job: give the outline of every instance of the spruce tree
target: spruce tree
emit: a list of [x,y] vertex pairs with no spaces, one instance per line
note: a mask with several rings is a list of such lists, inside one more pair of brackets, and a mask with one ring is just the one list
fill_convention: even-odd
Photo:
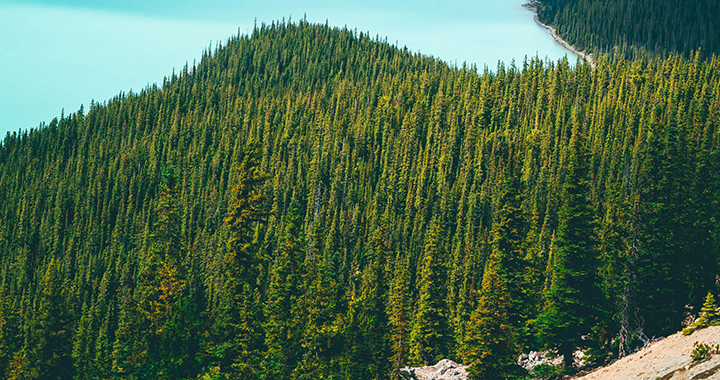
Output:
[[708,266],[707,260],[695,261],[700,257],[705,256],[706,252],[697,252],[691,256],[688,252],[688,244],[692,237],[687,235],[689,219],[688,215],[690,194],[685,195],[673,189],[684,188],[688,180],[688,160],[684,136],[674,120],[666,125],[659,124],[665,116],[661,114],[661,109],[658,105],[653,112],[652,123],[648,131],[647,144],[643,151],[644,161],[640,171],[638,217],[641,228],[639,232],[640,248],[637,261],[638,289],[645,301],[641,303],[639,312],[644,322],[644,333],[650,336],[660,336],[676,331],[680,327],[685,305],[689,302],[698,306],[705,291],[695,295],[696,300],[688,299],[692,296],[687,278],[694,272],[704,272],[701,266]]
[[447,355],[449,342],[447,312],[445,302],[445,275],[444,252],[442,244],[442,233],[438,220],[433,220],[429,232],[421,260],[419,282],[419,293],[415,315],[409,337],[408,353],[411,365],[431,365]]
[[703,326],[715,325],[719,323],[718,308],[713,295],[709,292],[706,297],[705,301],[701,310],[700,319],[702,320],[701,324],[705,325]]
[[[10,330],[9,321],[9,315],[7,308],[5,296],[0,295],[0,376],[4,375],[12,358],[13,353],[10,344],[10,334],[8,334]],[[3,294],[5,291],[3,288]]]
[[404,255],[398,251],[394,262],[393,283],[388,305],[388,320],[390,332],[391,346],[391,363],[393,370],[397,370],[406,365],[408,357],[409,333],[412,321],[411,306],[410,262],[407,254]]
[[169,167],[164,171],[155,211],[155,220],[150,234],[144,261],[141,267],[136,294],[138,310],[142,319],[139,335],[135,339],[143,344],[142,361],[138,372],[157,378],[168,378],[183,372],[180,369],[185,355],[191,356],[195,353],[184,353],[188,338],[186,309],[183,305],[184,301],[186,282],[182,262],[182,246],[180,240],[180,226],[177,208],[177,186],[178,178],[173,167]]
[[547,347],[556,349],[563,358],[564,366],[569,370],[574,364],[573,354],[576,349],[591,344],[582,337],[591,333],[599,318],[604,317],[602,306],[603,302],[599,287],[597,274],[598,262],[595,233],[595,218],[589,197],[588,155],[581,132],[575,126],[570,141],[565,177],[560,196],[562,202],[558,217],[558,225],[554,241],[554,250],[549,260],[549,285],[544,295],[545,305],[536,322],[540,339]]
[[348,315],[347,337],[349,346],[347,360],[354,378],[384,380],[388,374],[388,362],[382,358],[387,358],[388,351],[387,340],[387,324],[385,310],[386,300],[385,296],[384,263],[387,253],[387,245],[384,228],[378,226],[372,235],[365,257],[366,264],[361,273],[360,283],[352,289]]
[[31,339],[27,347],[28,373],[30,378],[41,380],[58,380],[73,379],[75,374],[72,356],[72,336],[71,315],[67,305],[66,295],[64,293],[65,287],[62,280],[62,273],[58,263],[52,258],[49,263],[43,278],[43,286],[36,317],[30,328]]
[[508,283],[502,278],[499,259],[490,257],[483,275],[482,286],[476,308],[468,322],[464,344],[464,354],[466,363],[471,364],[470,371],[472,379],[483,380],[506,379],[512,371],[519,348],[517,327],[512,325],[509,319],[509,312],[512,308],[512,301],[509,296]]
[[300,344],[302,348],[302,356],[298,365],[293,371],[291,378],[301,380],[312,380],[324,377],[333,370],[333,357],[339,353],[341,349],[340,333],[342,319],[336,314],[338,286],[330,277],[324,260],[315,257],[308,259],[303,284],[304,294],[301,300],[298,316],[302,322]]
[[306,245],[302,228],[302,212],[299,204],[294,199],[290,204],[285,220],[285,225],[282,243],[276,255],[266,296],[264,310],[265,322],[264,326],[266,351],[263,364],[264,376],[270,379],[287,379],[299,361],[301,354],[300,340],[302,332],[300,301],[302,294],[304,263]]
[[265,197],[260,188],[267,177],[260,167],[260,150],[258,144],[250,143],[244,149],[244,155],[237,172],[237,183],[232,190],[228,213],[225,220],[229,235],[223,264],[224,280],[219,310],[214,329],[219,345],[216,350],[221,353],[220,363],[222,371],[234,377],[249,379],[255,379],[260,377],[264,339],[262,327],[263,315],[258,286],[257,268],[258,262],[256,242],[254,236],[254,229],[264,214],[261,209]]
[[510,166],[505,172],[503,188],[498,201],[500,210],[496,214],[496,219],[493,225],[491,245],[492,250],[484,271],[478,302],[466,329],[464,356],[467,364],[472,364],[470,371],[474,379],[502,379],[517,374],[518,368],[515,362],[522,346],[524,324],[527,317],[525,313],[523,281],[524,270],[526,223],[520,205],[519,179]]

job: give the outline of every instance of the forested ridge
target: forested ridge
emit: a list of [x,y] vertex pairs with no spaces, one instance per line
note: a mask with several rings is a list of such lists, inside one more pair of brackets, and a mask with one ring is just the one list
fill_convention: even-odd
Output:
[[0,372],[8,379],[223,379],[386,379],[402,366],[428,364],[447,357],[470,365],[475,378],[523,377],[523,371],[514,364],[519,352],[550,347],[562,355],[582,347],[597,360],[624,355],[647,339],[678,331],[688,312],[697,313],[708,292],[716,293],[720,239],[720,61],[680,58],[598,61],[596,66],[531,60],[479,74],[472,68],[452,67],[360,33],[301,22],[257,26],[251,36],[238,36],[205,53],[197,67],[187,67],[157,86],[97,103],[32,130],[7,135],[0,145]]
[[607,53],[613,56],[627,57],[680,55],[690,58],[694,53],[706,58],[720,54],[720,2],[713,0],[686,1],[680,0],[537,0],[539,19],[544,23],[555,26],[560,36],[574,46],[593,53]]

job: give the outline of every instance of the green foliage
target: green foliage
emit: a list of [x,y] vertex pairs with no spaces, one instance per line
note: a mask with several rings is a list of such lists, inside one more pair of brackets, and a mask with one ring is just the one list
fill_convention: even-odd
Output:
[[720,325],[720,317],[718,314],[718,308],[715,302],[714,296],[709,292],[706,297],[698,319],[689,326],[682,330],[683,335],[691,335],[694,331],[713,325]]
[[[57,370],[79,379],[133,378],[380,378],[407,364],[429,364],[442,357],[460,360],[468,341],[468,364],[503,369],[518,350],[548,345],[608,347],[613,336],[659,335],[679,327],[688,303],[699,309],[718,272],[720,168],[720,61],[674,58],[614,62],[599,59],[596,67],[531,60],[479,74],[471,67],[456,68],[355,32],[302,22],[261,25],[249,36],[238,36],[204,54],[200,63],[138,93],[123,94],[32,130],[8,135],[0,147],[0,361],[4,378],[32,377],[50,366],[43,354],[66,358]],[[483,337],[483,331],[502,331],[496,342]],[[565,334],[554,326],[570,326]]]
[[415,365],[432,365],[448,354],[448,323],[445,305],[444,272],[444,266],[442,261],[444,254],[441,240],[442,234],[438,222],[433,222],[423,253],[420,265],[419,292],[418,300],[412,327],[410,331],[408,351],[411,363]]
[[397,370],[405,366],[408,356],[408,343],[411,319],[411,302],[410,263],[407,256],[403,256],[398,252],[394,262],[395,268],[393,274],[392,286],[388,308],[388,320],[390,331],[390,338],[392,355],[390,361],[393,369]]
[[561,36],[573,45],[596,52],[616,54],[624,56],[680,54],[690,58],[694,52],[706,57],[720,54],[720,26],[716,21],[720,16],[720,7],[716,1],[710,0],[685,1],[677,0],[540,0],[539,17],[545,23],[555,24]]
[[485,270],[480,298],[477,308],[470,318],[465,338],[465,347],[464,352],[469,363],[474,363],[470,369],[470,373],[473,379],[503,379],[507,378],[514,366],[519,349],[517,342],[518,329],[509,322],[509,312],[511,308],[511,299],[507,290],[508,284],[500,277],[496,262],[492,258]]
[[701,310],[701,315],[706,321],[709,325],[713,325],[718,323],[720,318],[718,314],[718,307],[712,294],[713,293],[708,293],[706,297],[705,301]]
[[[255,248],[257,242],[253,232],[262,215],[261,207],[264,197],[259,188],[266,179],[266,174],[259,168],[260,160],[259,150],[256,144],[250,143],[244,147],[243,159],[237,172],[237,183],[231,193],[228,215],[223,219],[228,230],[227,248],[222,265],[224,277],[223,287],[214,332],[216,336],[218,347],[209,346],[219,351],[223,371],[234,377],[256,379],[261,377],[262,352],[264,348],[262,319],[263,313],[258,278],[260,259]],[[285,248],[288,255],[296,255],[297,243],[289,240]]]
[[466,361],[473,364],[470,369],[471,376],[475,379],[499,379],[510,378],[518,373],[517,358],[521,350],[522,328],[525,320],[524,315],[525,311],[523,288],[524,260],[525,219],[520,208],[518,176],[510,172],[505,177],[505,188],[499,200],[501,208],[496,214],[496,220],[491,231],[492,239],[491,243],[492,251],[485,268],[478,302],[467,326],[463,351]]
[[353,378],[372,379],[380,380],[387,378],[389,371],[389,363],[387,359],[389,350],[387,331],[388,324],[385,311],[386,299],[384,267],[383,263],[387,255],[387,242],[384,235],[383,226],[376,228],[364,257],[365,267],[360,271],[361,275],[350,294],[349,305],[347,315],[347,328],[345,334],[347,338],[348,355],[347,360],[351,370]]
[[52,258],[43,277],[43,288],[37,313],[27,332],[26,355],[27,364],[26,375],[33,379],[49,380],[54,379],[72,379],[74,375],[74,368],[71,354],[72,342],[71,317],[63,291],[63,282],[59,266]]
[[604,317],[602,308],[603,304],[597,277],[598,263],[596,243],[594,214],[588,198],[589,177],[588,154],[584,145],[582,133],[574,128],[571,136],[566,173],[561,193],[562,205],[559,212],[557,233],[553,242],[554,247],[549,260],[549,286],[545,293],[545,308],[536,321],[540,338],[545,345],[557,349],[559,354],[563,355],[565,368],[573,366],[573,354],[575,349],[589,346],[583,337],[591,333],[595,324]]
[[288,378],[292,369],[296,367],[301,355],[300,338],[302,323],[301,315],[302,311],[299,307],[303,289],[301,288],[304,269],[305,244],[301,227],[302,220],[300,206],[296,201],[292,201],[286,215],[285,228],[282,242],[276,255],[267,292],[267,300],[264,307],[264,316],[266,320],[264,327],[266,351],[264,362],[265,376],[272,379],[281,378]]
[[700,343],[696,341],[693,346],[693,349],[691,353],[691,358],[693,362],[701,361],[714,355],[720,353],[720,345],[709,345],[705,343]]

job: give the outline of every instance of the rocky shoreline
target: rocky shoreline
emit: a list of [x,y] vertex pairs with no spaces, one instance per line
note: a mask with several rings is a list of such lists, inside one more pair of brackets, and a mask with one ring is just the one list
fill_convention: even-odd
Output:
[[531,2],[522,5],[526,8],[535,13],[534,17],[534,21],[539,25],[543,27],[548,30],[553,38],[564,47],[568,50],[577,55],[587,62],[593,68],[595,68],[595,62],[591,54],[579,50],[560,37],[557,33],[556,29],[549,25],[542,23],[539,19],[537,13],[537,9],[540,4],[536,1],[531,1]]

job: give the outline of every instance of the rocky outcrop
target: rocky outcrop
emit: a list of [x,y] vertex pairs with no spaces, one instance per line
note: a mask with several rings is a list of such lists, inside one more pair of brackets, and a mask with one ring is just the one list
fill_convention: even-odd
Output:
[[447,359],[442,359],[435,366],[415,367],[407,367],[400,369],[400,373],[403,379],[410,380],[468,380],[468,374],[467,367]]
[[[563,357],[555,355],[550,351],[544,351],[540,352],[532,351],[530,352],[521,354],[518,358],[517,364],[529,371],[539,365],[549,365],[557,367],[563,364]],[[577,368],[583,365],[585,357],[584,352],[580,351],[575,351],[574,356],[574,364]]]
[[692,352],[697,342],[713,345],[720,344],[720,326],[712,326],[695,332],[689,336],[684,335],[680,332],[658,341],[653,342],[641,350],[625,357],[608,366],[599,368],[580,378],[584,380],[604,380],[627,379],[650,380],[660,379],[664,380],[677,379],[693,380],[712,379],[720,379],[720,355],[711,356],[703,360],[692,362]]

